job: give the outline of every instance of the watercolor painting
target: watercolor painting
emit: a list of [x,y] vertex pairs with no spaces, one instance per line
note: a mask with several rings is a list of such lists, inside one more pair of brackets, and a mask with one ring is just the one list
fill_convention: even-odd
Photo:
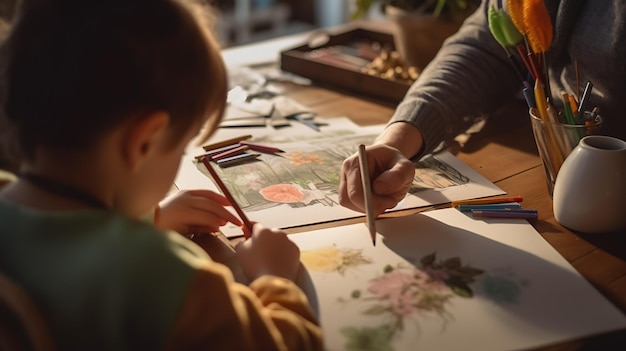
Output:
[[354,268],[364,264],[372,264],[373,260],[363,255],[362,250],[347,248],[339,248],[335,245],[334,245],[313,250],[308,250],[301,252],[301,261],[310,271],[325,272],[335,272],[342,275],[351,268]]
[[[370,143],[375,135],[345,135],[337,139],[308,140],[306,146],[301,143],[281,146],[287,152],[277,155],[262,155],[257,161],[227,168],[213,167],[243,209],[250,212],[258,211],[277,206],[286,205],[292,208],[311,206],[318,204],[329,207],[338,206],[337,193],[339,182],[339,171],[344,160],[355,152],[360,143]],[[452,166],[432,156],[415,163],[416,170],[413,185],[409,193],[414,194],[424,191],[463,185],[469,183],[470,179]],[[202,163],[196,162],[197,169],[209,176]],[[275,140],[260,140],[259,143],[269,143],[276,144]]]
[[626,317],[601,295],[523,219],[476,220],[453,208],[377,220],[377,243],[373,247],[366,224],[360,223],[298,233],[288,236],[301,250],[301,260],[311,282],[305,291],[316,308],[325,335],[326,351],[478,350],[487,351],[530,349],[597,333],[626,327]]
[[[214,169],[250,220],[261,222],[271,227],[287,229],[307,225],[364,217],[362,213],[342,207],[338,201],[338,188],[341,165],[345,159],[355,153],[359,144],[370,144],[384,126],[358,127],[346,118],[329,119],[323,133],[298,134],[291,132],[254,130],[253,142],[277,147],[285,151],[277,154],[261,154],[255,161],[225,168],[214,165]],[[452,201],[505,194],[503,190],[496,186],[448,152],[442,152],[415,162],[415,174],[413,184],[408,194],[392,211],[430,206]],[[179,189],[192,189],[203,188],[217,190],[216,185],[203,164],[194,158],[204,150],[190,149],[183,158],[175,183]],[[228,224],[220,229],[227,236],[232,237],[242,235],[241,228]],[[241,131],[220,129],[217,140],[223,140],[241,135]]]
[[[387,263],[378,275],[368,280],[365,287],[354,289],[349,296],[341,296],[336,299],[339,304],[360,303],[364,306],[361,312],[364,319],[372,318],[383,322],[375,327],[344,326],[339,331],[345,338],[345,350],[354,351],[394,350],[393,340],[400,337],[410,324],[412,330],[419,325],[419,318],[438,317],[441,321],[443,330],[447,322],[454,322],[454,317],[450,307],[456,298],[471,299],[474,295],[474,289],[482,289],[485,297],[501,304],[513,304],[518,302],[524,286],[528,284],[525,280],[515,280],[513,274],[487,273],[483,270],[463,263],[459,257],[453,257],[442,260],[437,259],[436,253],[432,253],[421,258],[415,265],[408,261],[401,261],[393,265]],[[348,274],[350,270],[366,264],[373,264],[374,260],[363,255],[363,250],[340,248],[335,245],[302,252],[301,261],[309,271],[316,272],[336,273],[342,275]]]

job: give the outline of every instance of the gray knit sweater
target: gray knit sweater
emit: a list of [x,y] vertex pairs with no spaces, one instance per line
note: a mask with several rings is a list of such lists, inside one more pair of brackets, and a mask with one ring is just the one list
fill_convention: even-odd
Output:
[[[429,153],[447,144],[473,124],[478,117],[486,115],[508,102],[521,91],[522,85],[503,49],[495,40],[489,30],[487,20],[487,8],[492,3],[498,5],[498,0],[484,0],[482,6],[466,21],[457,34],[449,38],[433,61],[427,66],[397,108],[390,122],[405,121],[413,124],[421,131],[425,139],[425,145],[421,154]],[[594,84],[589,103],[590,107],[598,106],[604,119],[604,125],[600,134],[610,135],[626,140],[626,83],[626,0],[545,0],[546,6],[551,16],[554,29],[554,38],[546,55],[552,92],[566,91],[580,97],[577,91],[575,61],[578,65],[579,85],[582,89],[588,80]],[[555,107],[561,107],[557,94],[553,94]]]

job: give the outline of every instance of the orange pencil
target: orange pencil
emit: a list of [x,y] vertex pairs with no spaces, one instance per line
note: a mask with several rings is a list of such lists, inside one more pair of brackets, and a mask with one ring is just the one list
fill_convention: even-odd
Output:
[[572,109],[572,114],[574,118],[578,117],[579,113],[578,112],[578,106],[575,98],[574,95],[569,95],[569,100],[571,111]]
[[253,136],[250,135],[244,135],[237,137],[217,142],[212,144],[206,145],[203,146],[203,150],[207,151],[234,144],[238,143],[241,141],[249,139]]
[[511,197],[499,197],[493,198],[473,199],[457,201],[453,201],[451,204],[452,207],[456,207],[460,205],[486,204],[504,203],[511,202],[523,202],[523,196],[513,196]]

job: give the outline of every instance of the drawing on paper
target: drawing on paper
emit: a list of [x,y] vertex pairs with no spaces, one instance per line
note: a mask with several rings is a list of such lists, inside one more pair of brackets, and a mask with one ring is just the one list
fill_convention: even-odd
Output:
[[372,264],[373,260],[363,255],[362,250],[358,249],[342,248],[338,248],[334,245],[313,250],[309,250],[301,252],[301,261],[310,271],[327,272],[335,272],[343,275],[348,269],[357,267],[364,264]]
[[425,190],[440,189],[469,183],[470,179],[454,168],[447,164],[431,156],[430,156],[418,162],[414,162],[416,170],[412,186],[409,191],[410,194],[415,194]]
[[[527,283],[515,278],[511,270],[501,270],[488,274],[484,270],[463,263],[459,257],[453,257],[443,260],[438,260],[435,252],[423,257],[417,262],[404,261],[394,265],[386,264],[380,274],[368,280],[366,287],[354,289],[349,297],[341,296],[336,301],[341,304],[357,303],[362,305],[361,313],[364,318],[372,317],[383,322],[378,327],[352,325],[341,328],[340,332],[346,339],[345,350],[393,350],[393,339],[400,336],[405,329],[413,331],[419,329],[420,319],[435,317],[441,320],[443,330],[446,324],[453,320],[453,311],[449,308],[456,297],[470,299],[475,296],[475,289],[480,290],[482,296],[500,304],[513,304],[518,302],[522,286]],[[371,264],[371,259],[364,260],[360,250],[340,249],[334,246],[314,250],[302,251],[302,261],[309,271],[328,272],[336,272],[343,275],[346,271],[364,263]]]
[[[355,152],[357,144],[370,142],[375,137],[371,135],[345,135],[340,138],[332,139],[317,139],[307,140],[304,148],[301,143],[297,147],[286,145],[281,147],[289,152],[276,156],[263,154],[257,161],[228,168],[216,167],[216,171],[241,207],[247,211],[257,211],[281,205],[297,208],[319,204],[329,207],[338,206],[337,197],[340,169],[344,160]],[[469,183],[470,179],[449,165],[431,156],[415,163],[416,169],[413,185],[409,193],[415,194],[421,191],[444,188]],[[207,177],[211,178],[202,163],[197,163],[197,168]],[[259,142],[273,142],[262,140]]]

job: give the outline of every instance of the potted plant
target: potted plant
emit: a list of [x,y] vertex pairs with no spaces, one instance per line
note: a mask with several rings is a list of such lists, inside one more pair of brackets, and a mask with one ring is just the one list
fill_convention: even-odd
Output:
[[475,11],[480,4],[480,0],[355,0],[356,9],[352,16],[354,20],[363,17],[369,12],[370,8],[376,4],[380,5],[382,10],[394,25],[395,33],[394,33],[396,49],[407,64],[422,69],[430,62],[440,48],[445,39],[456,32],[465,18]]

